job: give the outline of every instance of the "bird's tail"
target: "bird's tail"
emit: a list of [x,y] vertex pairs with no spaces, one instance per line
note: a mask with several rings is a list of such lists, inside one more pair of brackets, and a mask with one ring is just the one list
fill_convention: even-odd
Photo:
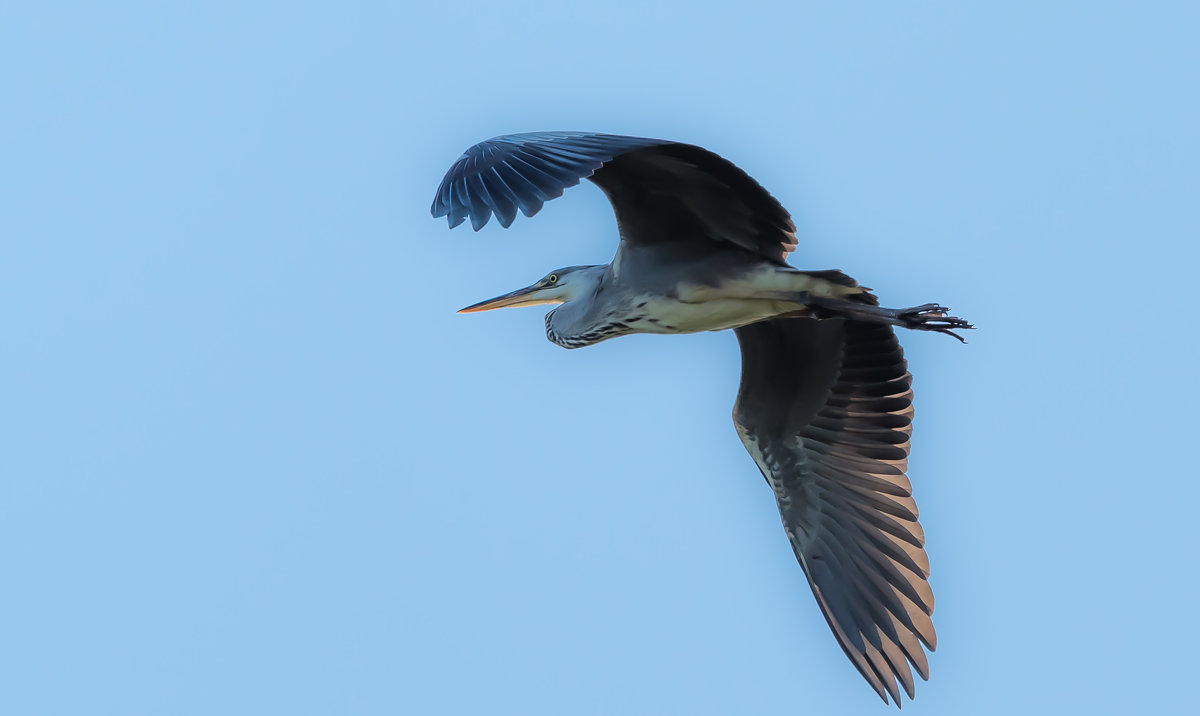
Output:
[[854,278],[837,269],[809,271],[796,270],[792,273],[796,274],[795,285],[795,290],[818,296],[844,299],[872,305],[878,305],[878,298],[870,292],[870,288],[861,286]]

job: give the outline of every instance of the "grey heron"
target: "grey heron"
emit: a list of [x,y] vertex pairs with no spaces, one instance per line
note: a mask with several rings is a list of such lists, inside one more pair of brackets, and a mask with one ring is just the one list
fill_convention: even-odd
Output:
[[508,228],[519,210],[528,217],[585,177],[600,187],[614,207],[620,236],[616,257],[607,265],[566,267],[551,272],[530,286],[463,308],[464,313],[507,307],[561,304],[545,316],[547,338],[565,348],[576,348],[625,334],[733,330],[740,344],[743,371],[733,413],[736,431],[774,493],[785,531],[822,612],[843,651],[884,702],[901,703],[897,680],[910,699],[915,695],[912,669],[928,680],[927,654],[937,647],[924,537],[906,473],[913,411],[911,381],[893,326],[951,334],[972,326],[935,303],[900,309],[883,309],[870,291],[839,270],[804,271],[789,266],[784,259],[796,247],[795,224],[780,203],[736,165],[698,146],[662,140],[578,132],[544,132],[500,136],[472,146],[451,167],[438,188],[431,211],[454,227],[469,219],[477,232],[493,215]]

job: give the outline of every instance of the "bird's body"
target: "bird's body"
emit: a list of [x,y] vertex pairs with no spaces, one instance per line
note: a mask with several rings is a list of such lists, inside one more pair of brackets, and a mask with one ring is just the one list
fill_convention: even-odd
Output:
[[759,260],[742,250],[718,248],[701,258],[671,245],[628,250],[610,265],[575,267],[559,271],[560,279],[569,276],[595,292],[587,303],[567,304],[547,314],[547,333],[551,341],[569,348],[582,347],[606,338],[632,333],[669,334],[727,330],[783,315],[809,314],[808,298],[814,296],[837,299],[870,296],[863,288],[833,281],[826,277]]
[[912,412],[910,377],[892,326],[947,333],[971,326],[934,303],[900,310],[880,308],[874,295],[840,270],[800,271],[784,261],[795,245],[794,225],[781,205],[738,167],[700,147],[659,140],[583,133],[557,132],[502,136],[473,146],[450,168],[434,200],[433,214],[447,216],[452,227],[470,217],[476,231],[494,214],[508,227],[518,210],[530,216],[581,178],[589,178],[606,192],[616,211],[622,242],[609,265],[568,267],[551,273],[533,285],[463,309],[468,312],[511,306],[561,304],[546,315],[547,338],[563,347],[576,348],[625,334],[734,330],[741,346],[743,369],[734,415],[735,429],[775,495],[785,530],[821,609],[844,652],[886,703],[889,694],[899,705],[898,683],[911,698],[915,692],[910,665],[925,679],[929,673],[924,648],[936,647],[924,540],[906,471]]

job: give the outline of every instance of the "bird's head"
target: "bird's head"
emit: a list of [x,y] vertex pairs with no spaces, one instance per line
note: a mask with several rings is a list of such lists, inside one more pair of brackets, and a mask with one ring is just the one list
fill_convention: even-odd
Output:
[[602,277],[604,266],[575,266],[555,270],[531,285],[491,299],[483,301],[461,309],[459,313],[477,312],[507,307],[517,307],[567,303],[585,295],[589,295],[595,291]]

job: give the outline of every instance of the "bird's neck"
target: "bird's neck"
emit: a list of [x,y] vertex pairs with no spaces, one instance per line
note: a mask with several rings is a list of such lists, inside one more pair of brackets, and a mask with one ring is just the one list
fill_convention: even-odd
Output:
[[546,315],[546,329],[548,340],[567,348],[583,347],[629,331],[620,320],[619,309],[605,292],[610,279],[607,266],[594,266],[583,270],[572,276],[572,295],[560,306]]

